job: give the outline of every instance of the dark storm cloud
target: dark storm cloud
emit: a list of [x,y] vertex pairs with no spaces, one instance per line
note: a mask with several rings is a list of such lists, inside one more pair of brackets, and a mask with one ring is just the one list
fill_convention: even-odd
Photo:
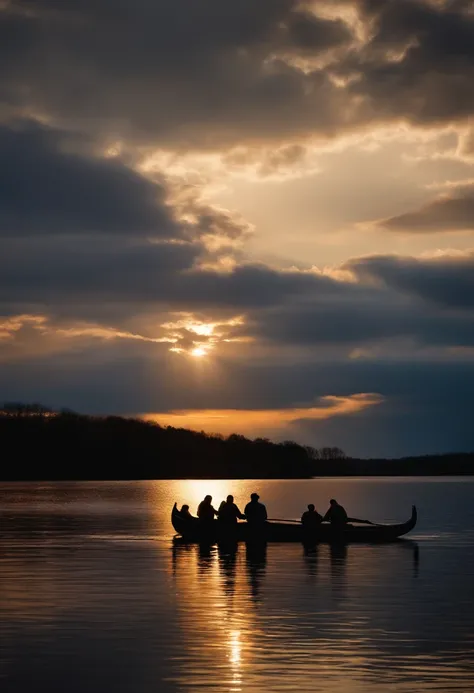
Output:
[[[289,344],[297,346],[318,347],[329,345],[356,348],[383,341],[388,348],[390,340],[409,339],[422,346],[459,346],[474,347],[474,316],[452,314],[409,300],[404,300],[393,293],[375,290],[372,295],[364,297],[348,289],[345,295],[336,301],[327,298],[282,306],[256,314],[255,319],[248,330],[250,334],[271,344]],[[435,300],[426,286],[426,297],[430,300]],[[411,291],[417,291],[416,287],[411,287]]]
[[[401,120],[422,124],[458,122],[474,113],[474,18],[468,3],[412,0],[355,0],[366,32],[366,42],[355,42],[346,24],[310,15],[297,0],[69,0],[12,0],[0,9],[0,304],[7,314],[47,315],[67,325],[96,318],[112,332],[135,318],[154,316],[143,329],[154,338],[169,311],[245,314],[245,321],[231,333],[257,338],[277,360],[293,347],[305,349],[305,364],[284,365],[221,362],[219,345],[212,354],[214,366],[198,384],[190,360],[167,352],[170,345],[120,339],[76,341],[56,333],[52,356],[48,347],[28,350],[30,357],[0,364],[0,389],[4,399],[36,400],[86,411],[127,413],[184,408],[267,408],[314,402],[317,397],[378,391],[389,403],[374,407],[378,420],[365,413],[360,436],[370,434],[371,421],[400,439],[421,446],[421,432],[439,449],[466,447],[472,440],[472,393],[474,374],[472,364],[439,363],[336,362],[349,349],[401,339],[438,347],[474,345],[472,257],[419,260],[390,257],[355,258],[348,266],[361,283],[345,283],[312,272],[283,272],[263,265],[239,263],[230,273],[199,268],[199,263],[217,259],[206,248],[206,235],[221,237],[223,249],[246,234],[245,225],[195,199],[173,209],[165,180],[151,181],[130,168],[125,160],[100,158],[92,143],[130,138],[123,147],[138,142],[170,149],[212,148],[313,134],[331,135],[366,124]],[[416,212],[386,220],[388,227],[412,230],[472,229],[472,193],[466,186]],[[356,445],[356,431],[313,422],[309,442]],[[52,337],[27,320],[20,330],[27,346]],[[5,119],[17,110],[57,127]],[[289,58],[321,58],[304,72]],[[287,156],[299,158],[304,144],[285,143]],[[330,351],[334,355],[314,365],[308,355]],[[430,417],[439,430],[430,440],[427,425]],[[18,335],[5,332],[10,346]]]
[[[18,104],[26,105],[51,112],[85,126],[163,141],[214,147],[222,141],[235,141],[244,133],[254,136],[291,131],[300,125],[332,127],[338,92],[323,72],[310,77],[272,58],[281,54],[319,53],[351,39],[350,33],[342,21],[323,19],[297,10],[300,4],[297,0],[245,0],[223,3],[218,0],[169,0],[122,2],[75,0],[65,3],[52,0],[20,1],[8,4],[0,16],[0,60],[2,81],[15,97]],[[319,94],[308,95],[315,86]]]
[[309,12],[305,12],[301,10],[288,15],[286,22],[286,36],[283,45],[286,42],[289,49],[295,49],[297,54],[304,53],[311,55],[317,54],[321,51],[339,46],[350,42],[351,35],[347,27],[340,21],[335,21],[325,20]]
[[176,293],[181,299],[200,302],[208,306],[226,306],[235,309],[248,309],[271,305],[282,305],[295,297],[314,294],[320,294],[328,297],[343,290],[341,285],[325,277],[293,271],[278,271],[261,264],[249,264],[236,267],[233,272],[227,274],[205,271],[197,271],[181,278]]
[[381,404],[349,416],[321,421],[298,421],[284,436],[293,435],[299,440],[318,445],[339,445],[350,454],[371,455],[411,454],[474,449],[472,393],[474,389],[474,363],[465,363],[425,361],[414,363],[348,361],[327,363],[281,364],[220,362],[220,369],[209,369],[205,379],[196,380],[194,366],[189,360],[180,359],[179,368],[172,368],[163,350],[157,353],[157,344],[115,344],[85,353],[72,353],[61,356],[62,367],[58,369],[58,356],[32,358],[29,362],[0,364],[0,390],[4,399],[41,401],[53,406],[66,406],[79,411],[102,414],[164,411],[180,409],[274,409],[308,405],[329,394],[342,397],[359,392],[378,392],[385,398]]
[[37,239],[10,240],[4,244],[0,260],[0,294],[3,302],[54,305],[110,302],[122,304],[125,315],[129,304],[135,306],[137,301],[148,303],[166,303],[176,308],[224,308],[235,310],[283,303],[295,296],[314,292],[329,295],[340,292],[344,287],[328,278],[300,272],[281,272],[259,264],[237,266],[232,272],[224,273],[192,267],[204,250],[199,243],[155,243],[114,239],[113,244],[102,238],[95,239]]
[[166,300],[168,295],[168,282],[182,270],[189,269],[202,249],[198,244],[154,243],[125,241],[110,243],[103,239],[31,239],[12,241],[4,244],[0,260],[0,294],[3,300],[13,303],[62,304],[88,302],[95,303],[109,301],[123,303],[125,312],[127,302],[135,300],[152,301]]
[[358,4],[370,23],[371,39],[358,54],[352,57],[353,63],[347,64],[358,73],[359,79],[353,86],[353,92],[365,96],[370,108],[382,115],[407,118],[418,123],[440,122],[461,119],[472,113],[474,108],[474,93],[470,86],[474,77],[474,18],[472,13],[467,13],[468,3],[433,3],[415,0],[364,0]]
[[134,313],[169,310],[199,311],[246,315],[245,324],[235,330],[239,335],[255,337],[267,344],[309,347],[333,345],[352,348],[394,339],[410,339],[424,346],[474,346],[474,256],[470,254],[424,259],[394,256],[372,256],[353,259],[343,267],[356,275],[359,283],[342,282],[313,272],[281,271],[259,264],[240,264],[228,273],[200,268],[198,263],[204,253],[200,242],[158,243],[120,239],[111,243],[105,238],[58,238],[11,240],[5,244],[0,259],[0,296],[7,314],[36,312],[65,313],[87,320],[98,315],[97,306],[102,305],[101,315],[105,324],[120,325]]
[[351,260],[346,266],[351,270],[362,280],[369,280],[374,279],[382,282],[392,290],[420,297],[427,302],[444,307],[473,310],[474,306],[474,252],[453,256],[444,256],[427,259],[418,259],[410,257],[396,256],[373,256]]
[[[355,42],[348,26],[340,20],[329,20],[310,13],[296,0],[243,0],[223,3],[218,0],[163,0],[149,1],[72,0],[66,3],[55,0],[13,0],[0,13],[0,71],[5,99],[8,103],[55,115],[83,128],[160,143],[168,147],[215,148],[247,141],[315,133],[329,134],[373,122],[403,118],[416,123],[454,122],[474,112],[474,16],[463,2],[433,3],[417,0],[353,0],[366,29],[366,43]],[[304,71],[288,64],[288,57],[317,57],[329,50],[335,49],[323,66]],[[351,77],[346,87],[336,86],[332,77]]]
[[199,244],[164,244],[132,243],[110,246],[104,242],[77,244],[55,242],[51,245],[14,242],[0,258],[0,294],[9,307],[8,313],[30,313],[33,305],[35,311],[92,320],[96,318],[99,304],[102,323],[123,327],[133,315],[166,310],[203,311],[212,314],[246,314],[245,323],[232,331],[234,336],[252,337],[267,345],[292,346],[308,349],[331,346],[354,349],[381,342],[388,346],[391,340],[408,339],[419,345],[438,347],[474,347],[473,281],[472,258],[445,258],[426,261],[388,256],[361,258],[346,265],[359,277],[362,284],[345,283],[312,273],[282,272],[260,265],[240,265],[233,272],[221,273],[192,266],[201,251]]
[[392,231],[402,231],[416,233],[425,233],[474,230],[474,185],[468,185],[457,187],[451,192],[414,211],[394,216],[379,222],[380,226]]
[[163,187],[146,179],[115,159],[106,159],[63,151],[68,144],[68,133],[56,130],[28,121],[20,121],[9,125],[0,126],[0,235],[9,236],[48,234],[112,234],[162,237],[166,238],[183,236],[182,227],[173,220],[171,210],[165,206],[165,191]]
[[352,386],[364,383],[367,387],[376,385],[386,398],[382,404],[346,417],[343,422],[333,419],[296,422],[293,428],[293,436],[321,445],[336,445],[356,456],[399,456],[474,450],[474,430],[471,423],[474,410],[472,402],[472,389],[474,385],[474,367],[472,363],[430,363],[408,364],[383,363],[369,365],[353,364],[352,378],[344,366],[340,369]]

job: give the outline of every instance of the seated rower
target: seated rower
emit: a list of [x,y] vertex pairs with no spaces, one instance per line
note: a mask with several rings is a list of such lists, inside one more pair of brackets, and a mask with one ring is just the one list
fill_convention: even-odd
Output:
[[246,505],[245,510],[245,518],[249,524],[258,525],[262,525],[266,522],[267,518],[267,511],[265,505],[259,502],[259,495],[256,493],[251,493],[251,501]]
[[330,499],[330,507],[324,516],[323,521],[330,522],[333,526],[340,527],[344,526],[348,521],[348,516],[343,506],[337,503],[336,499]]
[[200,520],[207,523],[213,521],[215,515],[219,515],[212,505],[212,497],[208,494],[198,506],[197,515]]
[[218,513],[218,517],[219,521],[225,524],[231,525],[236,524],[238,519],[245,519],[245,516],[241,512],[238,507],[234,502],[234,498],[232,495],[228,495],[226,501],[222,501]]
[[308,510],[304,512],[301,518],[301,522],[306,529],[311,529],[317,527],[321,523],[323,519],[321,515],[316,511],[314,503],[307,506]]
[[181,517],[186,520],[190,520],[195,519],[191,514],[189,509],[189,505],[185,504],[184,504],[179,512],[180,512]]

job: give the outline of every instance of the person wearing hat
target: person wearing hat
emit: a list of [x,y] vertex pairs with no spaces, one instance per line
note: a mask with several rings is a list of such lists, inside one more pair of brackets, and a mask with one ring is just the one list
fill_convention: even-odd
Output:
[[259,502],[259,495],[256,493],[251,493],[251,501],[246,505],[244,514],[247,521],[250,524],[256,525],[265,523],[267,519],[267,511],[265,505]]

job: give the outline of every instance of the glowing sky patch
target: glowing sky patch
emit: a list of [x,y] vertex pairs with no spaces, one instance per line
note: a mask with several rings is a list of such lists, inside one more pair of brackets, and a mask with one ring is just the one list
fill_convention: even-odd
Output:
[[[95,413],[154,413],[189,426],[272,430],[278,438],[291,428],[302,442],[336,445],[359,454],[416,453],[474,448],[471,407],[474,384],[474,113],[473,78],[474,15],[469,2],[318,0],[226,2],[226,12],[214,12],[209,1],[194,0],[190,33],[188,0],[125,3],[118,15],[109,1],[53,3],[37,0],[33,12],[27,2],[0,3],[0,32],[14,38],[2,45],[5,89],[0,94],[0,387],[4,399],[33,401]],[[379,392],[383,404],[355,395]]]

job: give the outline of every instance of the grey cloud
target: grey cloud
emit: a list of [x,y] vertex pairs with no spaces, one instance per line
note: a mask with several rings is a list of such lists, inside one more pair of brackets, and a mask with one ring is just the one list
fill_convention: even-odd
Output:
[[320,293],[328,296],[339,293],[341,289],[339,284],[325,277],[297,272],[283,272],[269,268],[262,264],[249,264],[236,267],[232,273],[226,274],[199,271],[194,273],[189,273],[180,281],[179,290],[183,299],[190,300],[192,305],[195,301],[210,305],[251,309],[258,306],[281,305],[295,297],[315,293]]
[[[166,0],[112,3],[107,0],[74,0],[65,4],[55,0],[14,0],[0,12],[0,67],[4,96],[10,105],[35,109],[93,131],[159,143],[168,148],[216,148],[317,132],[327,136],[369,123],[402,117],[417,123],[459,121],[474,111],[474,96],[470,87],[473,77],[474,20],[462,3],[431,4],[420,0],[382,0],[375,2],[353,0],[372,38],[364,45],[356,47],[349,27],[340,20],[331,20],[311,14],[296,0],[243,0],[223,5],[216,0]],[[287,55],[313,57],[330,49],[336,49],[328,65],[306,73],[286,63]],[[334,86],[333,75],[358,77],[345,88]],[[409,43],[413,46],[396,62],[388,52],[404,49]]]
[[414,372],[410,368],[393,371],[402,379],[414,378],[411,382],[411,389],[402,395],[387,398],[383,404],[347,417],[340,421],[333,419],[317,421],[302,421],[294,424],[292,435],[300,440],[311,441],[319,446],[336,445],[356,456],[372,457],[420,455],[474,450],[474,436],[471,423],[473,411],[469,387],[474,386],[474,373],[471,365],[455,372],[451,367],[429,365]]
[[67,152],[68,134],[28,121],[20,121],[0,126],[0,235],[9,236],[40,234],[110,234],[165,237],[184,237],[183,227],[173,220],[171,209],[165,206],[165,188],[150,181],[114,159],[107,159]]
[[0,364],[0,387],[3,397],[10,400],[39,400],[54,406],[66,406],[83,412],[124,414],[182,409],[267,409],[309,405],[324,395],[346,396],[358,392],[378,392],[385,398],[383,403],[358,414],[324,421],[294,423],[293,436],[302,442],[319,445],[339,445],[349,453],[357,455],[375,455],[410,454],[474,449],[472,418],[472,393],[474,386],[474,363],[438,362],[403,363],[363,361],[274,365],[248,362],[218,362],[219,368],[210,370],[206,379],[196,380],[190,360],[181,360],[179,369],[169,367],[163,350],[157,345],[135,344],[109,345],[105,348],[33,359],[26,363]]
[[201,312],[225,315],[246,314],[246,324],[234,330],[237,335],[254,337],[266,344],[311,348],[331,345],[352,348],[394,339],[408,339],[425,346],[474,346],[473,256],[427,260],[389,256],[357,258],[344,266],[358,277],[360,284],[340,282],[326,276],[306,272],[274,270],[264,265],[243,264],[226,273],[201,269],[195,264],[203,251],[199,243],[168,243],[126,242],[109,244],[102,239],[79,241],[57,239],[53,242],[11,241],[0,258],[0,295],[2,302],[18,312],[45,311],[95,320],[98,305],[103,305],[100,318],[107,324],[123,325],[134,314],[168,310]]
[[470,86],[474,77],[474,18],[466,3],[432,3],[422,0],[360,0],[357,4],[370,31],[371,39],[334,68],[339,73],[358,76],[350,85],[350,92],[365,100],[365,117],[378,119],[405,118],[415,123],[430,124],[462,120],[472,113],[474,108],[474,94]]
[[347,263],[346,267],[357,274],[360,279],[382,281],[387,287],[398,292],[403,292],[419,297],[428,302],[451,308],[470,310],[474,308],[474,252],[453,256],[444,256],[428,259],[421,259],[399,256],[373,256],[355,259]]
[[453,314],[424,306],[409,299],[405,300],[393,293],[374,290],[372,297],[353,296],[348,288],[345,296],[336,301],[325,298],[321,300],[309,300],[257,313],[249,330],[250,334],[270,344],[302,346],[309,348],[329,346],[350,348],[363,347],[383,342],[387,348],[392,340],[408,339],[419,345],[443,347],[474,347],[474,316]]
[[[246,313],[248,324],[235,329],[273,346],[303,347],[306,354],[329,347],[331,354],[322,365],[293,363],[291,367],[219,361],[219,348],[212,354],[220,368],[198,387],[189,363],[182,359],[179,369],[170,368],[165,345],[142,343],[81,347],[72,353],[40,356],[0,366],[0,386],[5,399],[34,399],[87,411],[124,413],[173,408],[281,407],[313,401],[316,396],[377,392],[389,399],[385,429],[414,442],[417,421],[426,436],[425,450],[472,442],[472,427],[467,421],[474,375],[471,364],[342,363],[336,359],[349,348],[402,337],[425,345],[474,346],[472,259],[359,258],[349,263],[362,285],[344,283],[311,273],[281,272],[262,265],[242,263],[229,273],[198,269],[197,263],[207,253],[201,236],[216,234],[233,241],[247,230],[229,216],[192,199],[189,210],[196,221],[179,223],[177,211],[167,206],[167,189],[163,181],[152,182],[127,167],[124,161],[96,157],[88,141],[72,131],[130,137],[167,148],[216,148],[224,145],[317,132],[331,134],[366,123],[403,118],[416,123],[451,122],[474,111],[474,20],[465,3],[431,3],[412,0],[357,2],[364,23],[373,29],[368,44],[350,49],[352,38],[346,26],[303,13],[297,0],[243,0],[226,4],[219,0],[70,0],[13,0],[0,10],[0,108],[40,114],[64,125],[64,131],[26,121],[0,125],[0,234],[4,236],[0,256],[0,302],[9,311],[43,313],[85,320],[100,314],[101,325],[122,325],[139,313],[151,315],[173,310]],[[420,211],[385,221],[412,229],[473,228],[472,194],[467,188]],[[288,54],[309,57],[333,49],[334,63],[306,73],[284,62]],[[338,428],[312,431],[330,444],[356,445],[355,431],[345,437],[346,421]],[[446,416],[446,435],[428,436],[426,410],[439,425]],[[333,75],[357,77],[344,88],[333,84]],[[367,412],[367,423],[364,436],[381,423]],[[299,159],[302,149],[290,147],[282,155]],[[453,402],[464,408],[456,424]],[[280,152],[269,164],[278,169]],[[397,62],[388,53],[399,51]]]
[[111,3],[107,0],[69,2],[17,0],[0,13],[0,33],[6,40],[0,47],[0,60],[3,82],[23,107],[26,86],[29,106],[50,112],[85,126],[137,136],[188,146],[213,147],[223,142],[237,142],[243,135],[262,136],[316,126],[331,128],[337,113],[338,91],[322,71],[309,76],[273,58],[278,55],[310,51],[313,55],[351,39],[350,32],[342,22],[319,18],[300,10],[297,0],[246,0],[223,4],[215,0],[166,0]]
[[[339,20],[330,20],[311,14],[296,0],[243,0],[222,5],[218,0],[171,0],[141,1],[75,0],[64,4],[57,0],[15,0],[0,12],[0,72],[6,99],[11,103],[49,113],[85,128],[158,142],[167,147],[214,148],[262,138],[267,140],[317,132],[327,135],[365,124],[403,118],[416,123],[452,122],[465,118],[474,111],[474,95],[471,86],[474,75],[474,17],[464,2],[432,3],[420,0],[353,0],[370,37],[363,46],[354,42],[348,26]],[[334,48],[329,65],[305,73],[284,61],[288,54],[313,57]],[[335,86],[333,76],[356,77],[344,88]]]
[[358,278],[358,284],[334,283],[338,290],[328,291],[307,290],[304,297],[296,296],[292,301],[250,313],[249,333],[269,343],[298,345],[308,347],[330,345],[352,347],[399,339],[408,339],[424,346],[453,347],[474,347],[474,252],[451,256],[447,255],[433,258],[418,258],[389,255],[354,258],[343,266]]
[[103,239],[30,239],[5,242],[0,259],[0,294],[2,301],[14,303],[58,305],[80,303],[115,302],[167,300],[167,282],[177,273],[190,268],[202,249],[198,244],[155,243],[126,241],[110,243]]
[[228,273],[200,269],[193,266],[204,251],[199,243],[153,243],[142,241],[115,240],[112,244],[103,239],[60,239],[28,239],[12,241],[4,244],[4,251],[0,256],[0,298],[3,303],[32,304],[54,306],[90,303],[93,307],[99,302],[121,303],[126,314],[128,304],[135,306],[137,302],[152,303],[164,303],[176,309],[201,309],[208,308],[238,310],[281,303],[308,292],[337,293],[341,290],[340,285],[328,278],[297,272],[282,272],[257,264],[240,265]]
[[474,185],[458,186],[451,192],[433,201],[417,210],[388,218],[379,222],[380,226],[392,231],[403,231],[415,233],[427,233],[466,230],[474,231]]
[[314,55],[322,50],[331,48],[350,43],[352,38],[348,28],[341,20],[326,20],[309,12],[300,11],[298,12],[293,12],[289,17],[285,27],[287,31],[287,42],[289,47],[303,53],[308,53]]
[[[71,352],[60,357],[64,368],[55,374],[55,362],[58,355],[33,358],[28,363],[8,364],[2,368],[0,384],[12,390],[17,382],[27,387],[30,373],[32,382],[40,378],[44,388],[50,383],[61,388],[61,396],[75,397],[75,384],[82,382],[82,390],[93,392],[100,390],[104,401],[102,413],[112,410],[123,413],[129,411],[131,400],[135,411],[214,408],[260,409],[302,406],[328,394],[342,397],[357,392],[377,392],[389,399],[400,400],[413,395],[421,395],[425,390],[432,397],[437,388],[453,395],[458,390],[461,397],[472,395],[474,363],[425,361],[417,363],[389,361],[351,361],[334,359],[331,363],[308,363],[276,364],[247,361],[238,362],[216,358],[220,367],[214,375],[209,371],[209,381],[191,383],[190,376],[195,366],[190,360],[180,359],[181,372],[165,368],[166,345],[127,342],[92,348],[84,353]],[[106,384],[118,381],[117,370],[124,366],[123,394],[114,401],[114,389]],[[86,397],[80,406],[81,410],[93,409],[93,402]],[[188,386],[177,390],[178,380]],[[157,363],[151,374],[150,359]],[[68,405],[80,407],[78,400]],[[19,375],[24,368],[24,376]]]

